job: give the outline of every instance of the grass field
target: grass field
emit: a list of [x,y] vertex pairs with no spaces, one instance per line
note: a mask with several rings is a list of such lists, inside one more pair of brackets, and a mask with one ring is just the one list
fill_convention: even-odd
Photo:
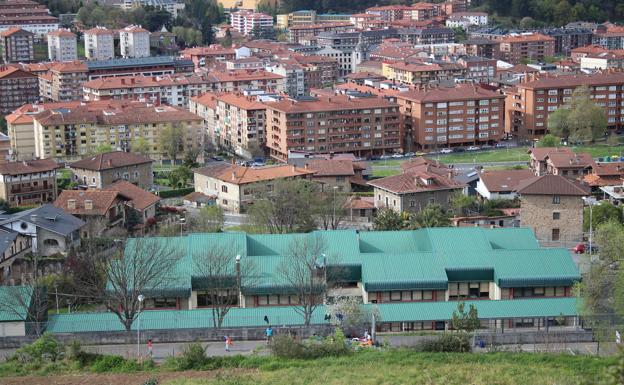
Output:
[[36,372],[40,376],[6,377],[0,367],[0,383],[40,385],[59,384],[69,385],[140,384],[150,378],[158,379],[160,385],[215,385],[219,384],[262,385],[326,385],[358,384],[367,385],[379,384],[476,385],[511,385],[598,384],[609,366],[616,362],[615,357],[607,358],[551,354],[513,353],[422,353],[406,350],[390,350],[386,351],[361,351],[348,356],[330,357],[314,360],[302,360],[282,359],[270,356],[234,356],[221,361],[220,369],[211,371],[171,372],[161,366],[143,371],[116,372],[103,374],[76,371],[62,372],[50,370],[44,373]]

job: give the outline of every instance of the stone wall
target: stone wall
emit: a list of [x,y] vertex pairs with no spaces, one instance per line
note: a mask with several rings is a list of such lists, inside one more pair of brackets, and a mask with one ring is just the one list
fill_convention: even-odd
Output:
[[[553,204],[553,195],[524,195],[521,199],[520,225],[524,227],[530,227],[534,232],[539,241],[552,241],[552,229],[559,229],[559,241],[574,243],[582,240],[583,234],[582,226],[583,220],[583,202],[580,196],[560,196],[560,204]],[[553,219],[553,215],[557,211],[560,215],[560,219]]]

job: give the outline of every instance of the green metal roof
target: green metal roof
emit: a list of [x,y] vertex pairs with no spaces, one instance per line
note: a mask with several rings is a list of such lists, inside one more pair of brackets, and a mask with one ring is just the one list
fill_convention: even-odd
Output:
[[22,321],[26,321],[28,317],[28,311],[27,306],[30,307],[32,300],[32,294],[33,290],[31,286],[0,286],[0,322]]
[[[361,281],[368,290],[444,289],[448,281],[494,280],[502,287],[568,285],[580,279],[580,274],[568,251],[564,249],[540,249],[531,229],[522,228],[494,229],[468,228],[432,228],[412,231],[372,232],[357,232],[353,230],[318,231],[307,234],[274,234],[252,235],[241,233],[226,233],[192,234],[185,237],[153,238],[153,242],[164,242],[179,249],[183,256],[173,272],[168,289],[172,292],[187,293],[192,289],[192,277],[194,273],[194,260],[207,250],[220,247],[232,254],[232,265],[237,254],[241,255],[241,265],[244,269],[246,263],[253,263],[256,274],[248,280],[243,277],[243,291],[249,294],[267,294],[287,290],[288,285],[277,272],[288,256],[289,245],[297,237],[320,237],[325,242],[328,265],[350,268],[350,279]],[[361,277],[353,276],[360,272]]]
[[[467,301],[466,305],[475,304],[480,319],[499,319],[541,317],[572,316],[577,315],[576,298],[544,298],[542,299],[530,299]],[[377,306],[381,316],[381,322],[438,321],[449,320],[453,312],[457,307],[457,302],[411,302],[409,303],[394,303],[365,306]],[[140,316],[141,330],[204,328],[213,328],[211,309],[177,310],[143,311]],[[223,326],[232,328],[241,327],[261,327],[265,325],[264,316],[268,317],[271,324],[275,326],[304,324],[302,316],[291,307],[260,307],[256,308],[232,308],[225,318]],[[51,315],[46,329],[53,333],[124,331],[123,326],[113,313],[75,313],[75,314]],[[312,324],[328,323],[323,319],[327,309],[323,306],[319,306],[313,314]],[[132,328],[138,327],[136,321]]]

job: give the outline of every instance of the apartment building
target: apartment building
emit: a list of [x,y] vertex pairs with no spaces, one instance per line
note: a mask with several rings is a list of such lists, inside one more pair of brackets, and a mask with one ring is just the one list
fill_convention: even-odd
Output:
[[14,67],[0,67],[0,115],[7,115],[17,108],[25,104],[38,102],[39,98],[39,81],[37,76],[27,71]]
[[170,157],[163,148],[159,138],[164,129],[172,127],[179,127],[183,137],[179,158],[183,158],[187,150],[199,148],[203,142],[202,119],[185,109],[169,106],[154,106],[148,103],[134,102],[116,102],[103,107],[101,102],[82,103],[72,108],[47,109],[33,116],[36,157],[60,159],[66,161],[74,161],[83,157],[101,144],[109,144],[112,148],[124,151],[129,151],[134,140],[140,137],[149,143],[149,155],[152,159],[171,161]]
[[466,67],[459,64],[447,63],[438,63],[434,64],[430,63],[414,64],[403,62],[384,62],[382,65],[382,74],[389,80],[407,84],[418,85],[425,85],[435,81],[446,80],[453,80],[456,78],[465,78],[467,73]]
[[[213,144],[245,158],[250,159],[262,153],[266,140],[266,107],[253,96],[236,93],[221,93],[217,94],[205,94],[201,98],[193,99],[191,104],[196,104],[191,107],[191,111],[198,111],[198,104],[202,104],[203,108],[214,108],[214,121],[210,126],[210,130],[206,132],[208,136],[207,140],[212,140]],[[214,101],[209,100],[214,97]],[[202,102],[208,100],[208,103]]]
[[7,202],[11,206],[34,205],[45,204],[43,203],[54,201],[57,193],[56,170],[59,167],[53,159],[38,159],[36,160],[22,161],[16,162],[0,163],[0,198]]
[[67,29],[59,29],[59,30],[48,33],[48,57],[50,61],[59,61],[64,62],[77,60],[77,36]]
[[253,89],[257,89],[275,92],[285,92],[285,80],[284,76],[263,70],[210,70],[206,69],[203,72],[207,81],[212,84],[212,90],[223,92],[233,92]]
[[284,92],[291,97],[297,97],[305,95],[304,70],[303,66],[292,60],[280,60],[280,61],[266,65],[266,69],[268,72],[282,76],[284,80]]
[[422,45],[443,44],[454,43],[454,32],[451,28],[435,27],[430,27],[426,28],[402,28],[397,30],[397,35],[401,41],[417,45]]
[[106,60],[115,58],[114,41],[114,32],[104,27],[97,26],[84,32],[85,55],[87,59],[94,60]]
[[141,58],[150,56],[150,32],[140,26],[134,25],[130,25],[120,30],[119,32],[121,55],[124,58]]
[[332,86],[337,81],[339,74],[339,65],[337,60],[327,57],[319,55],[293,55],[293,60],[303,66],[304,74],[304,93],[309,93],[311,89],[319,89],[331,84]]
[[405,5],[391,5],[387,6],[373,7],[366,9],[365,13],[378,16],[382,20],[391,22],[393,21],[411,18],[412,14],[412,7]]
[[236,59],[236,51],[232,48],[226,48],[217,44],[213,44],[207,47],[198,47],[188,48],[180,52],[181,57],[191,60],[196,68],[208,66],[215,63]]
[[54,63],[47,72],[39,75],[39,90],[40,96],[43,101],[48,101],[61,102],[81,99],[83,94],[83,84],[88,78],[88,67],[84,62],[78,61],[68,62]]
[[159,76],[167,74],[182,73],[188,73],[193,72],[194,66],[191,60],[169,56],[149,56],[151,57],[133,58],[118,58],[107,60],[91,60],[86,62],[89,72],[89,80],[105,77],[134,76]]
[[351,31],[354,26],[349,23],[325,23],[323,24],[318,24],[296,25],[289,28],[288,33],[289,41],[293,43],[299,43],[303,40],[309,39],[317,36],[322,33],[327,32],[331,33],[333,32],[338,33]]
[[50,15],[46,6],[30,0],[11,0],[0,3],[0,31],[4,31],[11,28],[20,28],[28,31],[34,34],[39,38],[44,38],[50,32],[58,30],[59,26],[59,19]]
[[466,80],[481,83],[490,83],[495,77],[497,73],[497,62],[495,59],[491,59],[480,57],[468,56],[464,56],[457,60],[457,63],[463,66],[466,70]]
[[406,18],[411,19],[417,21],[421,21],[430,20],[442,15],[444,12],[443,8],[443,4],[435,3],[420,2],[413,4],[410,11],[405,12]]
[[448,17],[446,21],[446,26],[452,28],[461,28],[466,29],[471,26],[484,26],[488,24],[488,14],[484,12],[455,12]]
[[408,91],[395,94],[402,115],[404,128],[407,137],[411,138],[416,148],[425,149],[433,149],[480,144],[495,143],[503,136],[504,99],[505,95],[471,84],[460,84],[453,87],[441,87]]
[[14,27],[6,30],[0,33],[0,49],[2,53],[2,59],[3,63],[28,63],[34,61],[34,34],[21,28]]
[[123,9],[130,10],[144,7],[149,6],[162,9],[166,11],[171,15],[172,19],[175,19],[180,11],[184,9],[185,5],[183,1],[179,0],[123,0],[119,6]]
[[273,17],[267,14],[263,13],[246,10],[241,10],[230,14],[232,28],[245,36],[252,36],[264,30],[273,28]]
[[538,77],[532,77],[526,81],[506,90],[505,117],[505,132],[509,134],[530,140],[539,138],[547,133],[547,123],[549,114],[570,101],[574,89],[583,86],[588,86],[592,97],[595,103],[604,108],[607,119],[607,126],[609,130],[620,130],[624,122],[624,114],[620,100],[624,92],[624,72],[604,72],[589,75],[585,74]]
[[555,56],[555,38],[538,33],[524,33],[522,34],[515,34],[502,37],[498,40],[500,43],[498,55],[498,59],[514,64],[521,64],[524,60],[543,62],[545,58]]
[[575,48],[582,47],[592,44],[593,33],[591,29],[587,28],[579,28],[564,27],[560,28],[549,28],[540,30],[540,33],[555,38],[554,47],[555,55],[570,56],[571,53]]
[[469,39],[463,42],[465,54],[469,56],[475,56],[487,58],[491,59],[499,56],[498,52],[500,44],[495,41],[487,39]]
[[592,40],[592,44],[599,45],[607,49],[613,50],[614,49],[624,49],[624,27],[620,26],[612,25],[603,30],[596,31],[593,35]]
[[331,96],[307,97],[299,99],[285,99],[279,102],[266,102],[267,144],[271,156],[279,160],[286,161],[289,150],[304,151],[314,153],[339,152],[351,152],[359,156],[367,157],[400,151],[403,147],[398,105],[388,100],[365,94],[359,94],[351,97],[340,95]]

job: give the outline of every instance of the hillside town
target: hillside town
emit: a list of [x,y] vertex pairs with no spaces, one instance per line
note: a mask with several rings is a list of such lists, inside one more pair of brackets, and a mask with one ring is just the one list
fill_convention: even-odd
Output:
[[339,4],[298,10],[292,0],[166,0],[47,1],[0,0],[0,361],[57,360],[33,356],[24,345],[55,342],[70,354],[118,355],[140,366],[185,359],[197,345],[203,357],[239,354],[296,358],[335,356],[361,350],[420,346],[420,351],[497,352],[503,350],[603,356],[622,354],[624,215],[624,22],[619,7],[609,15],[580,2],[561,0],[568,12],[518,18],[518,4],[505,12],[495,0]]

